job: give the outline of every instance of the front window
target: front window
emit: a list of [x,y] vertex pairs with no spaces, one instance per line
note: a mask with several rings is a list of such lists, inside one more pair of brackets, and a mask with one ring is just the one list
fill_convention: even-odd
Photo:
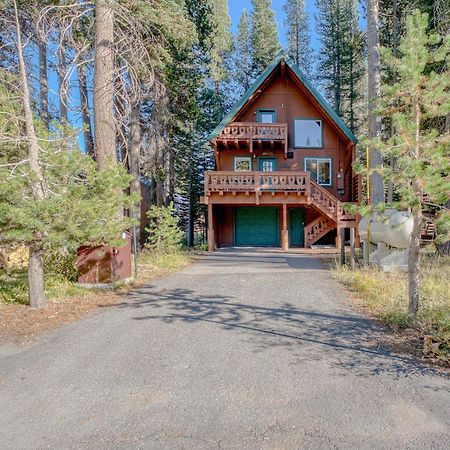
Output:
[[276,114],[275,110],[270,110],[266,109],[268,110],[258,110],[257,119],[258,123],[265,123],[272,124],[276,122]]
[[298,119],[294,119],[294,147],[301,148],[323,148],[322,137],[322,120]]
[[312,179],[321,185],[327,186],[331,186],[331,159],[323,158],[305,158],[305,171],[310,172]]
[[234,162],[234,170],[237,171],[251,171],[251,167],[252,163],[251,161],[251,157],[235,157]]

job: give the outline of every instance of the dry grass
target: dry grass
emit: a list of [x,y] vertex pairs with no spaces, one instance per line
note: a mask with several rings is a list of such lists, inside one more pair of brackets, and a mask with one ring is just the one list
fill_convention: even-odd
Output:
[[188,264],[191,255],[187,252],[179,251],[181,252],[174,252],[165,254],[161,254],[149,252],[144,252],[139,255],[138,262],[138,281],[146,281],[156,276],[160,276],[171,272],[179,270]]
[[392,326],[400,328],[411,328],[417,330],[422,338],[426,336],[432,336],[432,340],[439,343],[439,355],[445,357],[450,356],[450,259],[424,256],[421,271],[421,300],[419,312],[416,320],[412,322],[408,321],[407,308],[407,274],[397,274],[385,273],[375,268],[358,268],[353,271],[345,266],[335,265],[332,270],[333,275],[351,290],[356,293],[371,314]]

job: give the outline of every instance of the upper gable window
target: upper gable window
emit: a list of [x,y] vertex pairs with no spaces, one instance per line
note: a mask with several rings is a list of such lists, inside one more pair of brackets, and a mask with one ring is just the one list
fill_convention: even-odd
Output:
[[273,109],[259,109],[257,112],[257,122],[262,123],[267,123],[271,124],[276,122],[276,111]]
[[314,119],[294,119],[294,147],[301,148],[322,148],[323,144],[322,121]]

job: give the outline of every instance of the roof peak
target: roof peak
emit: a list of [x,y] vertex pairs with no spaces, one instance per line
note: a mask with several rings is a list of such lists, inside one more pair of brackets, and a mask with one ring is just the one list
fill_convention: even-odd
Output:
[[298,66],[291,59],[283,48],[273,59],[271,63],[267,66],[241,98],[225,116],[208,137],[208,141],[214,139],[235,116],[258,89],[263,82],[268,78],[283,59],[285,60],[289,68],[293,71],[295,75],[316,100],[329,117],[348,139],[356,143],[358,141],[356,137],[343,121],[339,115],[334,111],[325,99],[311,83]]

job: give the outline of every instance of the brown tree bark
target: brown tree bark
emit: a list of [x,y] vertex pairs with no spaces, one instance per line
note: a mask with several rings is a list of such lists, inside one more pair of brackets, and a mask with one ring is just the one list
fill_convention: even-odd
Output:
[[61,39],[60,45],[58,53],[59,58],[58,63],[59,87],[59,100],[60,122],[62,127],[66,126],[68,122],[67,96],[67,92],[65,88],[65,80],[67,72],[66,53],[64,39]]
[[[422,212],[423,190],[416,178],[412,182],[412,188],[418,205],[413,208],[413,229],[410,243],[408,265],[408,317],[413,318],[417,315],[420,299],[420,244],[422,220]],[[421,113],[418,100],[413,93],[413,109],[415,129],[415,141],[412,149],[411,156],[415,160],[419,158],[419,152]]]
[[[397,15],[398,13],[397,8],[398,4],[398,0],[392,0],[393,5],[392,8],[393,19],[392,34],[392,44],[393,56],[397,59],[398,51],[398,29],[399,25]],[[387,189],[387,203],[393,203],[394,185],[393,180],[389,178]],[[391,154],[389,164],[393,171],[395,164],[395,159]],[[395,68],[392,79],[392,83],[395,84],[397,81],[397,73]],[[395,136],[395,129],[391,124],[391,136]]]
[[95,140],[95,151],[97,163],[99,168],[105,168],[109,159],[117,162],[116,137],[116,132],[113,111],[113,107],[114,87],[113,83],[114,71],[114,54],[113,50],[114,26],[114,14],[108,0],[96,0],[95,5],[95,64],[94,87],[94,118]]
[[[379,5],[378,0],[366,0],[367,14],[368,80],[368,100],[369,104],[368,111],[368,131],[369,139],[377,139],[381,137],[381,121],[376,112],[376,103],[381,94],[381,72],[380,53],[379,30]],[[371,196],[371,204],[384,203],[384,188],[382,175],[377,173],[370,174]],[[380,152],[372,145],[369,150],[370,158],[370,169],[375,169],[381,167],[383,162]]]
[[40,102],[40,116],[46,128],[49,129],[49,121],[48,98],[48,82],[47,59],[47,48],[44,34],[42,30],[38,30],[38,38],[39,60],[39,72]]
[[94,145],[91,122],[90,117],[89,98],[88,93],[87,82],[84,64],[80,64],[77,69],[78,75],[78,80],[80,99],[80,103],[82,116],[83,130],[85,145],[85,149],[87,154],[94,157]]
[[[141,136],[140,115],[139,103],[132,107],[130,118],[130,135],[131,139],[130,152],[130,173],[133,177],[133,178],[130,184],[130,194],[137,194],[141,197],[140,165]],[[133,207],[132,218],[137,220],[141,224],[141,203],[140,201]],[[137,232],[137,242],[141,245],[141,237],[140,228],[139,224],[136,228]]]
[[[22,95],[23,108],[25,120],[25,131],[28,142],[28,161],[30,169],[31,186],[33,197],[38,201],[42,199],[45,195],[43,174],[39,162],[39,148],[37,136],[33,120],[33,114],[31,106],[29,87],[23,53],[23,47],[18,10],[16,0],[14,0],[15,20],[15,25],[17,33],[17,54],[19,65],[19,76]],[[36,242],[30,243],[29,248],[28,285],[28,293],[30,306],[35,307],[41,307],[46,306],[46,300],[44,290],[44,274],[43,267],[44,261],[42,248],[39,242],[39,237],[37,236]]]
[[29,294],[28,294],[30,306],[34,308],[40,308],[45,307],[47,303],[46,300],[44,286],[44,254],[42,248],[38,245],[33,244],[29,246],[28,280],[28,284]]

